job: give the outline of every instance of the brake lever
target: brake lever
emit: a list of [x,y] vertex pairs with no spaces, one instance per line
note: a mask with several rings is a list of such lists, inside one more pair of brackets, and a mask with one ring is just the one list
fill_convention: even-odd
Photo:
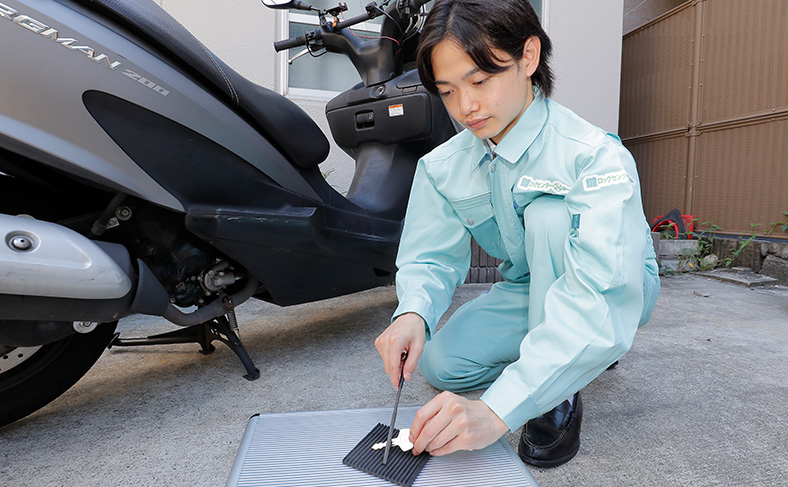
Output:
[[292,65],[295,60],[309,53],[310,52],[309,48],[306,48],[288,60],[288,65]]

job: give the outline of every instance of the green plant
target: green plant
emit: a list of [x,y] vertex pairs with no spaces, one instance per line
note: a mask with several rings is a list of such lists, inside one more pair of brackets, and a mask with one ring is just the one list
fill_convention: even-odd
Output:
[[[715,234],[723,228],[710,221],[702,222],[701,225],[709,228],[698,233],[699,249],[697,258],[698,262],[698,268],[701,270],[710,270],[714,268],[718,265],[718,260],[713,253],[714,243],[718,238]],[[709,259],[712,255],[715,259]]]
[[773,233],[775,229],[779,226],[782,232],[788,232],[788,211],[784,211],[783,214],[787,222],[773,222],[769,223],[770,227],[767,231],[764,232],[765,235],[769,235]]
[[664,276],[672,276],[676,274],[676,272],[672,267],[668,266],[660,266],[659,273],[659,275]]
[[703,230],[698,234],[699,246],[699,251],[697,256],[684,256],[687,260],[685,265],[691,269],[710,270],[721,266],[726,267],[730,267],[752,241],[756,238],[755,229],[763,224],[757,223],[751,223],[751,236],[745,240],[740,239],[737,247],[732,251],[732,255],[723,259],[717,259],[713,253],[714,243],[720,238],[715,234],[724,228],[710,221],[701,223],[701,225],[708,228]]
[[701,269],[701,260],[698,255],[695,254],[690,251],[685,249],[680,252],[677,256],[678,260],[677,271],[695,271]]
[[748,245],[755,239],[755,235],[753,233],[748,239],[739,241],[739,246],[733,251],[732,256],[722,259],[722,263],[723,263],[725,267],[730,267]]

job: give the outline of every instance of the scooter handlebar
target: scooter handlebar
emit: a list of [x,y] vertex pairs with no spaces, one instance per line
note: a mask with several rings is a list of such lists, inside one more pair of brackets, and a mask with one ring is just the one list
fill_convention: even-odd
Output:
[[[284,40],[274,42],[274,48],[276,52],[302,46],[307,44],[310,38],[309,32],[307,34]],[[343,29],[366,21],[376,17],[373,13],[368,12],[347,20],[338,22],[334,25],[330,27],[333,32],[338,32]],[[314,31],[315,38],[319,38],[319,29]]]
[[365,22],[377,16],[369,12],[362,14],[343,21],[338,22],[333,28],[337,32],[345,28],[355,25],[359,23]]
[[279,41],[274,42],[274,48],[276,52],[278,52],[292,48],[301,46],[306,45],[307,41],[305,35],[301,35],[296,37]]

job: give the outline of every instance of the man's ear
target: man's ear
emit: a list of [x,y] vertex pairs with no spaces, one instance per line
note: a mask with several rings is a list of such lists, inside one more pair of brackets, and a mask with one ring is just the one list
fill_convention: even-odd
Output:
[[523,51],[523,57],[522,59],[527,76],[532,76],[535,72],[539,65],[541,50],[541,41],[538,36],[532,36],[527,38],[524,44]]

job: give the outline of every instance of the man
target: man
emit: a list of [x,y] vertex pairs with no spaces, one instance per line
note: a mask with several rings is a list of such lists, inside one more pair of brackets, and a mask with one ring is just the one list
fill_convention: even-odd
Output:
[[[648,321],[659,291],[658,269],[642,205],[634,160],[618,140],[549,99],[553,78],[548,63],[552,47],[527,0],[447,0],[436,2],[424,24],[418,54],[419,72],[426,89],[441,94],[448,112],[467,129],[422,158],[417,166],[398,256],[397,290],[400,303],[391,324],[375,342],[393,384],[398,385],[401,351],[409,351],[403,372],[409,380],[418,362],[430,383],[445,391],[420,409],[411,428],[414,455],[426,450],[434,455],[481,448],[524,425],[518,454],[526,463],[549,468],[569,461],[578,451],[583,405],[578,391],[628,352],[637,329]],[[459,309],[439,332],[434,327],[469,270],[471,235],[489,255],[505,260],[499,269],[505,280]],[[453,393],[486,388],[481,400],[471,401]]]

